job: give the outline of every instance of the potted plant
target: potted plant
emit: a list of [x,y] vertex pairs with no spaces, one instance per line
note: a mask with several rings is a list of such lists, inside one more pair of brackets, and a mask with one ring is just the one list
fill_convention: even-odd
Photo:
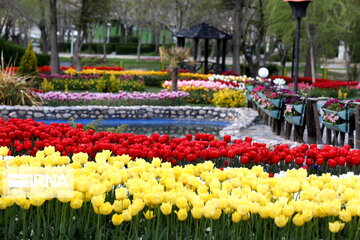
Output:
[[351,102],[345,103],[342,102],[337,99],[330,99],[323,105],[322,110],[323,110],[325,114],[334,114],[338,116],[342,119],[347,121],[351,118],[350,117],[354,112],[355,108],[354,104],[351,104]]
[[323,123],[326,127],[336,131],[344,132],[348,132],[349,130],[349,122],[342,119],[335,113],[325,113],[323,117]]
[[290,104],[286,104],[286,107],[284,113],[284,117],[286,121],[294,125],[303,126],[304,124],[304,115],[305,114],[301,113],[294,108],[295,105]]
[[273,118],[278,119],[282,118],[281,117],[281,109],[277,108],[271,101],[263,97],[259,103],[261,109],[262,108],[266,114]]
[[289,97],[285,99],[285,103],[286,107],[290,105],[292,106],[293,110],[300,114],[303,114],[305,112],[306,104],[304,100],[301,97],[297,96],[292,96],[294,97]]

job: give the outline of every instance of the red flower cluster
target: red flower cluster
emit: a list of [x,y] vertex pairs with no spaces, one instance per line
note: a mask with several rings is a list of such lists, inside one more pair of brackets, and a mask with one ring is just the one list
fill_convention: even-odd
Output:
[[[94,69],[108,71],[122,71],[125,69],[121,67],[117,67],[99,66],[85,66],[81,68],[84,69]],[[38,67],[38,71],[39,73],[50,74],[52,69],[51,70],[51,66],[50,66],[44,65],[46,66]],[[7,71],[16,72],[18,69],[18,67],[9,67],[4,70]],[[63,66],[59,68],[62,71],[68,70],[70,68],[74,68],[72,67],[67,67]]]
[[155,133],[149,137],[144,135],[136,135],[128,133],[95,132],[91,130],[85,131],[80,123],[75,129],[68,124],[53,123],[49,125],[29,119],[25,120],[17,119],[10,119],[6,121],[0,119],[0,146],[10,147],[13,155],[29,154],[34,156],[37,151],[43,149],[47,146],[52,146],[63,155],[69,155],[80,152],[87,152],[92,159],[98,151],[110,150],[117,155],[128,154],[133,158],[140,157],[146,159],[158,157],[175,165],[207,160],[215,161],[217,167],[236,166],[245,166],[249,167],[259,164],[265,166],[267,170],[275,172],[295,167],[303,167],[315,172],[323,171],[328,167],[344,166],[349,167],[360,165],[360,150],[350,150],[350,146],[334,147],[326,145],[321,149],[316,145],[308,145],[304,144],[298,147],[291,148],[286,144],[276,146],[273,150],[269,150],[264,143],[253,143],[251,138],[238,139],[231,142],[231,136],[225,136],[223,140],[215,139],[213,135],[205,134],[187,135],[183,138],[172,138],[168,135],[161,135]]
[[315,82],[312,86],[319,88],[328,88],[337,89],[341,87],[355,87],[360,83],[356,81],[325,81],[323,82]]
[[[315,83],[312,84],[313,88],[314,87],[321,88],[330,88],[337,89],[341,87],[354,87],[358,85],[358,82],[356,81],[334,81],[326,79],[316,79]],[[270,79],[275,80],[273,79],[279,78],[283,79],[288,83],[292,83],[294,78],[282,76],[271,76]],[[303,78],[300,77],[298,78],[299,82],[308,83],[312,83],[312,78],[305,77]]]
[[223,75],[229,75],[234,76],[238,76],[240,75],[231,70],[227,70],[229,71],[225,71],[220,74]]

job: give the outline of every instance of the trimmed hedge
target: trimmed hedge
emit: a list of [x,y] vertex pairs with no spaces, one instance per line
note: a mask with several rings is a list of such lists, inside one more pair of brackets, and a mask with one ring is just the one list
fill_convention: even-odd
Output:
[[[4,58],[5,64],[6,64],[10,63],[11,65],[18,66],[21,58],[25,52],[25,48],[22,47],[9,41],[3,40],[5,39],[0,39],[0,48]],[[40,66],[49,65],[50,61],[50,55],[44,54],[36,54],[36,55],[38,62],[38,66]]]

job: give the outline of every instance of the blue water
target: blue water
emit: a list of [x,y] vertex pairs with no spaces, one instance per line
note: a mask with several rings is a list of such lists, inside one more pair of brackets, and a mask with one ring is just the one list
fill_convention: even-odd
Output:
[[[230,122],[224,121],[214,121],[184,120],[162,119],[108,119],[104,120],[96,121],[100,130],[104,130],[105,131],[109,128],[116,128],[119,126],[123,126],[121,132],[126,132],[130,133],[139,134],[150,135],[156,132],[162,135],[167,134],[173,137],[182,137],[186,134],[206,133],[216,135],[214,136],[219,136],[219,132],[224,128],[230,124]],[[80,123],[84,125],[84,126],[93,122],[95,120],[89,119],[76,119],[74,123]],[[70,123],[66,120],[37,120],[49,124],[53,122],[58,123]]]

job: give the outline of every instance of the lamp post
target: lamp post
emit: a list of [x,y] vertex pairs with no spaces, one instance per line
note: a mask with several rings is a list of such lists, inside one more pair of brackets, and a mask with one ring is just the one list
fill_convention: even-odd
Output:
[[110,29],[112,25],[110,24],[112,23],[107,23],[107,41],[106,41],[108,45],[110,41]]
[[297,93],[298,89],[298,85],[299,65],[300,45],[300,32],[301,18],[305,17],[307,8],[310,2],[314,1],[312,0],[283,0],[290,4],[292,11],[292,17],[297,19],[297,24],[296,28],[295,47],[295,61],[294,82],[294,92]]

